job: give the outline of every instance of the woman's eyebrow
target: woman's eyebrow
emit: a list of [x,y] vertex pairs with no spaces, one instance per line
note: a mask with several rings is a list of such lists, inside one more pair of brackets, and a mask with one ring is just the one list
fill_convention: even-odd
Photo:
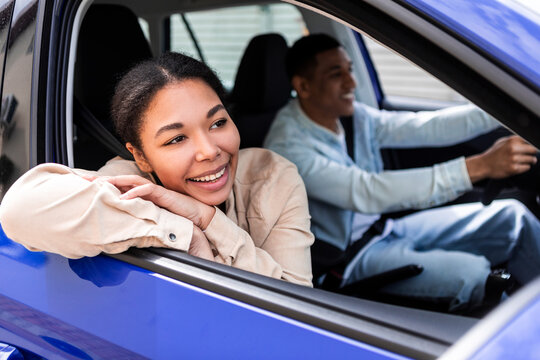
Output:
[[175,122],[175,123],[168,124],[162,127],[156,132],[155,136],[156,138],[162,133],[171,130],[181,129],[183,126],[183,124],[179,122]]
[[224,105],[222,104],[218,104],[210,109],[207,114],[207,118],[209,118],[216,114],[219,110],[224,109],[225,109]]

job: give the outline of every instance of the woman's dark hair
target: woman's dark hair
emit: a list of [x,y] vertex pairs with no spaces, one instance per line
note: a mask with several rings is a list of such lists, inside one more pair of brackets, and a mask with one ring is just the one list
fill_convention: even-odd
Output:
[[170,84],[191,79],[198,79],[203,81],[215,91],[221,101],[225,104],[225,91],[221,82],[215,73],[205,64],[184,54],[171,52],[166,52],[156,59],[144,61],[136,65],[124,75],[117,85],[111,102],[111,113],[116,131],[125,143],[129,142],[137,148],[142,149],[139,135],[142,125],[143,116],[151,101],[159,90]]
[[317,33],[308,35],[297,40],[288,51],[286,57],[286,70],[290,80],[296,75],[309,78],[311,71],[317,66],[316,55],[322,52],[340,47],[342,46],[335,38],[323,33]]

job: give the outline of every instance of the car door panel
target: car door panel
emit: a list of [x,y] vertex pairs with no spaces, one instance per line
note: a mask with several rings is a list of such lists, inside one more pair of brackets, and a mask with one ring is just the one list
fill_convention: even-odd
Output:
[[360,354],[376,359],[405,359],[403,357],[330,332],[196,287],[106,256],[73,260],[46,253],[32,253],[2,235],[0,250],[0,273],[11,274],[8,281],[0,282],[0,319],[3,325],[0,329],[0,340],[39,353],[41,347],[59,356],[80,353],[83,358],[138,358],[143,357],[164,359],[181,357],[192,358],[213,358],[228,354],[233,358],[326,358],[337,356],[344,359],[355,358]]

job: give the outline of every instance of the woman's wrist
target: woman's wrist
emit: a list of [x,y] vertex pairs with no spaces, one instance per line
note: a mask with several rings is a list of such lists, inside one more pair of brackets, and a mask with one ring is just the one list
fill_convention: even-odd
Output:
[[202,230],[205,231],[215,214],[216,209],[212,206],[207,205],[201,203],[201,208],[199,212],[199,221],[196,222],[197,226]]

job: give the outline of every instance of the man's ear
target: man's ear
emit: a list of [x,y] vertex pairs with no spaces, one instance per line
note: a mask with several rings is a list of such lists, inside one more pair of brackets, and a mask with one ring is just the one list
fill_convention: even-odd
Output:
[[292,77],[291,83],[293,88],[296,92],[298,96],[298,98],[303,99],[307,99],[310,95],[310,85],[307,79],[301,76],[297,75],[296,75]]
[[130,143],[128,142],[125,146],[132,155],[135,160],[136,163],[140,170],[146,173],[150,173],[153,172],[153,169],[146,159],[142,151],[137,148]]

